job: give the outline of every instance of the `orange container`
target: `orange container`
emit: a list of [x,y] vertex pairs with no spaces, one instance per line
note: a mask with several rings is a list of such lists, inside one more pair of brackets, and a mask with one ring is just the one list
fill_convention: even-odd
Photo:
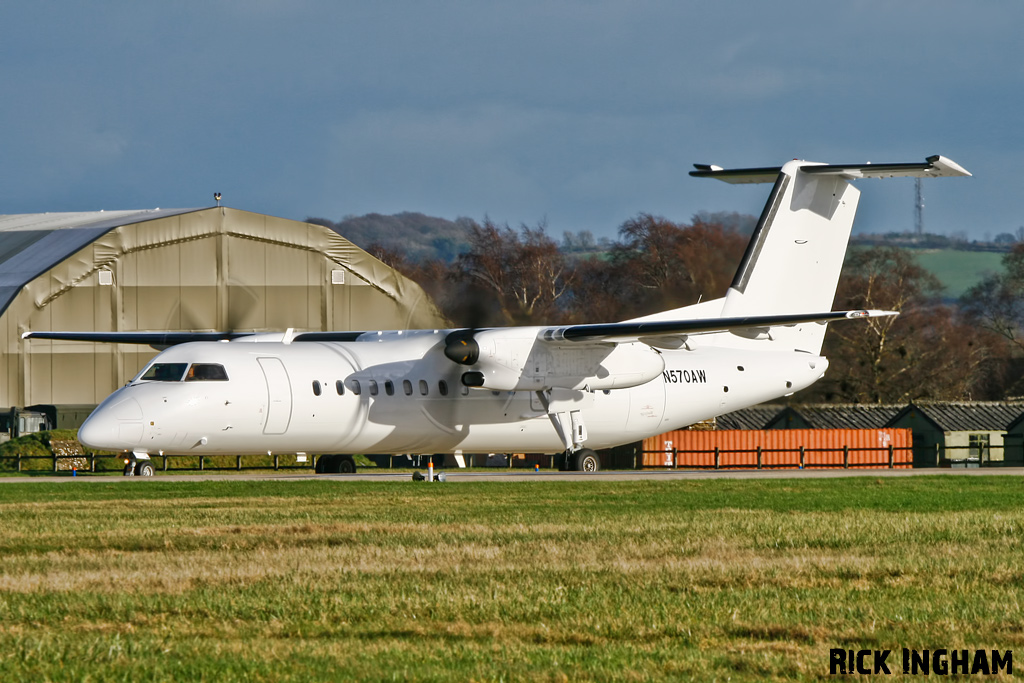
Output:
[[645,467],[714,468],[810,468],[889,468],[890,446],[893,468],[909,468],[913,464],[911,429],[882,429],[831,429],[690,431],[678,430],[645,439],[643,443],[643,462]]

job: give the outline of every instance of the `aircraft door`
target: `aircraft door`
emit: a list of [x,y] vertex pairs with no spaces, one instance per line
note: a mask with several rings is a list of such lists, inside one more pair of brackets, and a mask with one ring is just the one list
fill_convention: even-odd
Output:
[[288,374],[281,360],[277,358],[267,357],[259,357],[258,361],[265,377],[268,392],[267,415],[263,433],[267,435],[275,435],[284,434],[287,430],[290,422],[292,410],[292,394]]

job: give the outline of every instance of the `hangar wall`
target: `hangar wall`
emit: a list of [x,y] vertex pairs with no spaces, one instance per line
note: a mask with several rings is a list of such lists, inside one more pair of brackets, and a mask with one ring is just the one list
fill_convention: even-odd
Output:
[[95,404],[136,375],[156,352],[149,347],[21,339],[21,333],[30,330],[119,331],[162,330],[208,330],[279,331],[290,327],[302,330],[365,330],[445,327],[445,321],[421,288],[326,227],[222,207],[214,207],[114,228],[24,285],[0,317],[0,332],[4,341],[0,351],[0,406],[42,404]]

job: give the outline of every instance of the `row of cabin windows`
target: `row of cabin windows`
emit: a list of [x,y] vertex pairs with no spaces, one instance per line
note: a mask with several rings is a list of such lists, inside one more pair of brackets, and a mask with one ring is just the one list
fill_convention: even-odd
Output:
[[[368,394],[372,396],[377,396],[380,388],[377,381],[372,379],[367,381]],[[410,397],[414,392],[414,387],[412,381],[405,378],[402,382],[402,388],[405,395]],[[384,380],[384,394],[392,397],[395,393],[395,386],[393,380]],[[361,395],[363,388],[359,379],[352,379],[350,386],[352,393],[356,395]],[[418,382],[419,394],[423,396],[429,395],[429,383],[421,378]],[[439,380],[437,386],[440,396],[447,396],[449,391],[448,385],[445,380]],[[315,396],[322,396],[323,388],[320,381],[313,380],[312,389]],[[345,382],[338,379],[335,383],[336,394],[340,396],[345,394]],[[469,393],[467,388],[464,393]]]

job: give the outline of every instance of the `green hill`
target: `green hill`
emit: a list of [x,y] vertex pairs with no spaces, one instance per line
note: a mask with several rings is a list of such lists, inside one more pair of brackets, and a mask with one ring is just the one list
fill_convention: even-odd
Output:
[[921,250],[910,250],[920,265],[936,275],[946,288],[945,297],[951,299],[958,299],[972,286],[976,284],[989,274],[1002,272],[1002,253],[981,251],[972,251],[948,249],[929,249]]

